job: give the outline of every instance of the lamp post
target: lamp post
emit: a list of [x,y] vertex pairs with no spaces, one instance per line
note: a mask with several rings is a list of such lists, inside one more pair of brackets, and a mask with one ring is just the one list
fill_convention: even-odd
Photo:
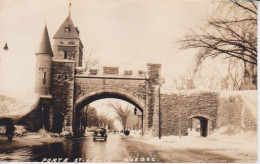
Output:
[[6,51],[8,51],[9,48],[8,47],[7,42],[6,42],[4,47],[2,48]]
[[[3,51],[8,51],[9,49],[7,43],[8,42],[0,42],[1,47],[0,52],[0,60],[1,62],[2,51],[5,50]],[[4,46],[2,46],[3,43]],[[3,52],[3,54],[4,54],[4,53]]]
[[[2,70],[1,65],[1,61],[2,53],[3,55],[5,50],[5,52],[9,50],[7,43],[8,42],[0,42],[0,47],[1,45],[0,52],[0,81],[1,79],[1,70]],[[2,91],[1,87],[0,90]]]
[[[1,46],[1,50],[0,48],[1,52],[0,50],[0,55],[2,55],[2,51],[1,53],[2,50],[7,51],[9,50],[9,48],[7,44],[7,42],[0,42]],[[4,45],[2,48],[2,44]],[[3,43],[4,43],[5,44],[3,44]]]

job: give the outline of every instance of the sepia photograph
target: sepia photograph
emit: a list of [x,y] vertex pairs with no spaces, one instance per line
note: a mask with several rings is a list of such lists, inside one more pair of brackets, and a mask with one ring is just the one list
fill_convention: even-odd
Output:
[[258,113],[257,56],[257,20],[258,2],[254,0],[0,0],[0,163],[25,162],[42,162],[125,163],[258,163]]

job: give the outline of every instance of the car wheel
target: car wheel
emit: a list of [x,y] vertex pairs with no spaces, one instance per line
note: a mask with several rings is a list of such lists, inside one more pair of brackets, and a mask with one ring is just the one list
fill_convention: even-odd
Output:
[[103,140],[106,141],[108,139],[106,138]]
[[96,141],[95,137],[94,139],[93,137],[93,141]]

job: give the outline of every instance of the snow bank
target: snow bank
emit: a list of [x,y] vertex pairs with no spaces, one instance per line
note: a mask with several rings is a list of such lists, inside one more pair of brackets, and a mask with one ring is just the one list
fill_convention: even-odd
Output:
[[[164,147],[165,150],[172,148],[183,149],[206,149],[220,153],[222,153],[221,152],[225,154],[224,150],[230,149],[232,152],[247,153],[257,154],[257,133],[249,132],[245,132],[243,133],[239,133],[236,135],[229,135],[218,133],[220,134],[214,135],[209,135],[208,137],[192,136],[174,136],[172,135],[168,136],[164,136],[160,139],[157,137],[145,138],[141,140],[139,139],[139,140],[145,143],[156,146]],[[138,139],[138,138],[132,138],[134,139]]]
[[213,132],[210,136],[212,138],[229,138],[245,140],[249,140],[257,142],[257,132],[255,131],[246,131],[244,130],[240,127],[233,125],[228,125],[220,128]]
[[3,118],[19,119],[20,118],[26,115],[32,111],[34,109],[35,109],[39,102],[39,96],[38,98],[37,94],[31,93],[21,93],[3,92],[5,93],[0,93],[0,119]]
[[140,130],[141,131],[131,130],[129,136],[136,137],[141,137],[142,135],[142,131]]

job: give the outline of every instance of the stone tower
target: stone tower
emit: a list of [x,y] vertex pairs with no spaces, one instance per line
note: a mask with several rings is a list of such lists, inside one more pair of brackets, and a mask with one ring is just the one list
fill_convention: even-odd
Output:
[[79,32],[78,28],[74,26],[73,22],[72,22],[70,14],[68,16],[60,27],[56,33],[53,38],[54,40],[54,45],[53,47],[54,55],[53,59],[56,60],[71,60],[75,61],[76,67],[82,67],[83,47],[82,43],[79,37]]
[[53,109],[51,113],[52,117],[50,124],[51,124],[53,132],[57,132],[61,131],[60,127],[65,127],[65,130],[72,133],[73,122],[74,100],[74,77],[78,70],[82,71],[82,66],[83,46],[81,41],[79,37],[79,30],[74,25],[69,14],[56,33],[53,38],[54,39],[52,63],[51,92],[53,102],[52,105]]
[[38,51],[36,54],[36,73],[35,88],[35,92],[40,95],[49,95],[50,93],[51,76],[52,60],[53,53],[52,51],[48,33],[47,27],[46,24],[43,31],[42,38]]

